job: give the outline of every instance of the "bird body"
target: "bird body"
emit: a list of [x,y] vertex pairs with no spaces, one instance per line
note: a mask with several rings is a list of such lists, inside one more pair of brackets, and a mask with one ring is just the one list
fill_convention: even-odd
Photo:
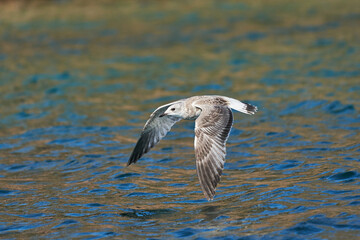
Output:
[[181,120],[195,120],[195,136],[194,143],[197,173],[203,193],[208,200],[212,200],[215,194],[216,187],[219,182],[224,167],[226,151],[225,145],[233,123],[233,118],[232,109],[248,114],[253,114],[257,111],[257,107],[225,96],[205,95],[207,96],[195,96],[185,99],[183,99],[158,107],[150,116],[144,127],[140,137],[128,161],[128,165],[136,162],[167,134],[175,123]]

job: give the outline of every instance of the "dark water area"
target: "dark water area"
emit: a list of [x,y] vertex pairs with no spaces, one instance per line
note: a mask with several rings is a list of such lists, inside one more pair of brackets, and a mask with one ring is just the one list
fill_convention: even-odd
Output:
[[[81,1],[56,1],[45,4],[17,4],[11,1],[0,3],[0,199],[0,238],[7,239],[245,239],[360,239],[360,66],[360,4],[356,1],[291,2],[278,0],[274,1],[197,1],[184,3],[172,1],[109,1],[87,4]],[[260,109],[254,116],[234,113],[235,120],[227,145],[227,161],[214,200],[208,202],[201,191],[197,177],[193,147],[194,121],[180,121],[157,146],[134,165],[126,167],[127,161],[147,118],[158,106],[181,98],[208,94],[224,95],[254,104]]]

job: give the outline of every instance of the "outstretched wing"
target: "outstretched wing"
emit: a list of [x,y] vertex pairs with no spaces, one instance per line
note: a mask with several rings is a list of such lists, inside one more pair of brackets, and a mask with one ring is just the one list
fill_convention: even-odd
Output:
[[174,102],[162,106],[156,109],[150,116],[144,127],[140,137],[136,144],[136,145],[129,159],[127,164],[128,166],[133,163],[135,163],[156,144],[164,137],[171,128],[177,121],[182,119],[177,117],[167,115],[161,116],[171,104],[176,103]]
[[206,108],[202,108],[202,111],[195,124],[195,149],[197,173],[200,183],[200,185],[204,194],[208,200],[212,200],[215,194],[216,187],[220,180],[225,161],[226,149],[225,145],[233,122],[233,117],[231,109],[226,106],[207,106]]

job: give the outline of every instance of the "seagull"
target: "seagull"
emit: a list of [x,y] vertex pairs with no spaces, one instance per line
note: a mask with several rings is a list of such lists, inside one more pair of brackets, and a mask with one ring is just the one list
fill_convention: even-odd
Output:
[[197,175],[203,192],[208,201],[213,200],[216,187],[219,182],[224,167],[226,151],[226,144],[233,122],[233,115],[231,109],[250,115],[255,114],[257,107],[226,96],[206,95],[204,96],[195,96],[166,104],[159,107],[151,114],[143,129],[143,130],[128,161],[127,166],[135,163],[167,134],[175,123],[183,119],[188,120],[195,120],[195,136],[194,143]]

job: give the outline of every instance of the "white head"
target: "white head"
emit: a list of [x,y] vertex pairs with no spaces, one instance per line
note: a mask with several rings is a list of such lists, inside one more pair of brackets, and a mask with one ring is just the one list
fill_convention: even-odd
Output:
[[167,115],[179,117],[183,118],[185,115],[186,114],[185,109],[183,106],[183,103],[177,103],[170,105],[164,113],[163,115]]

